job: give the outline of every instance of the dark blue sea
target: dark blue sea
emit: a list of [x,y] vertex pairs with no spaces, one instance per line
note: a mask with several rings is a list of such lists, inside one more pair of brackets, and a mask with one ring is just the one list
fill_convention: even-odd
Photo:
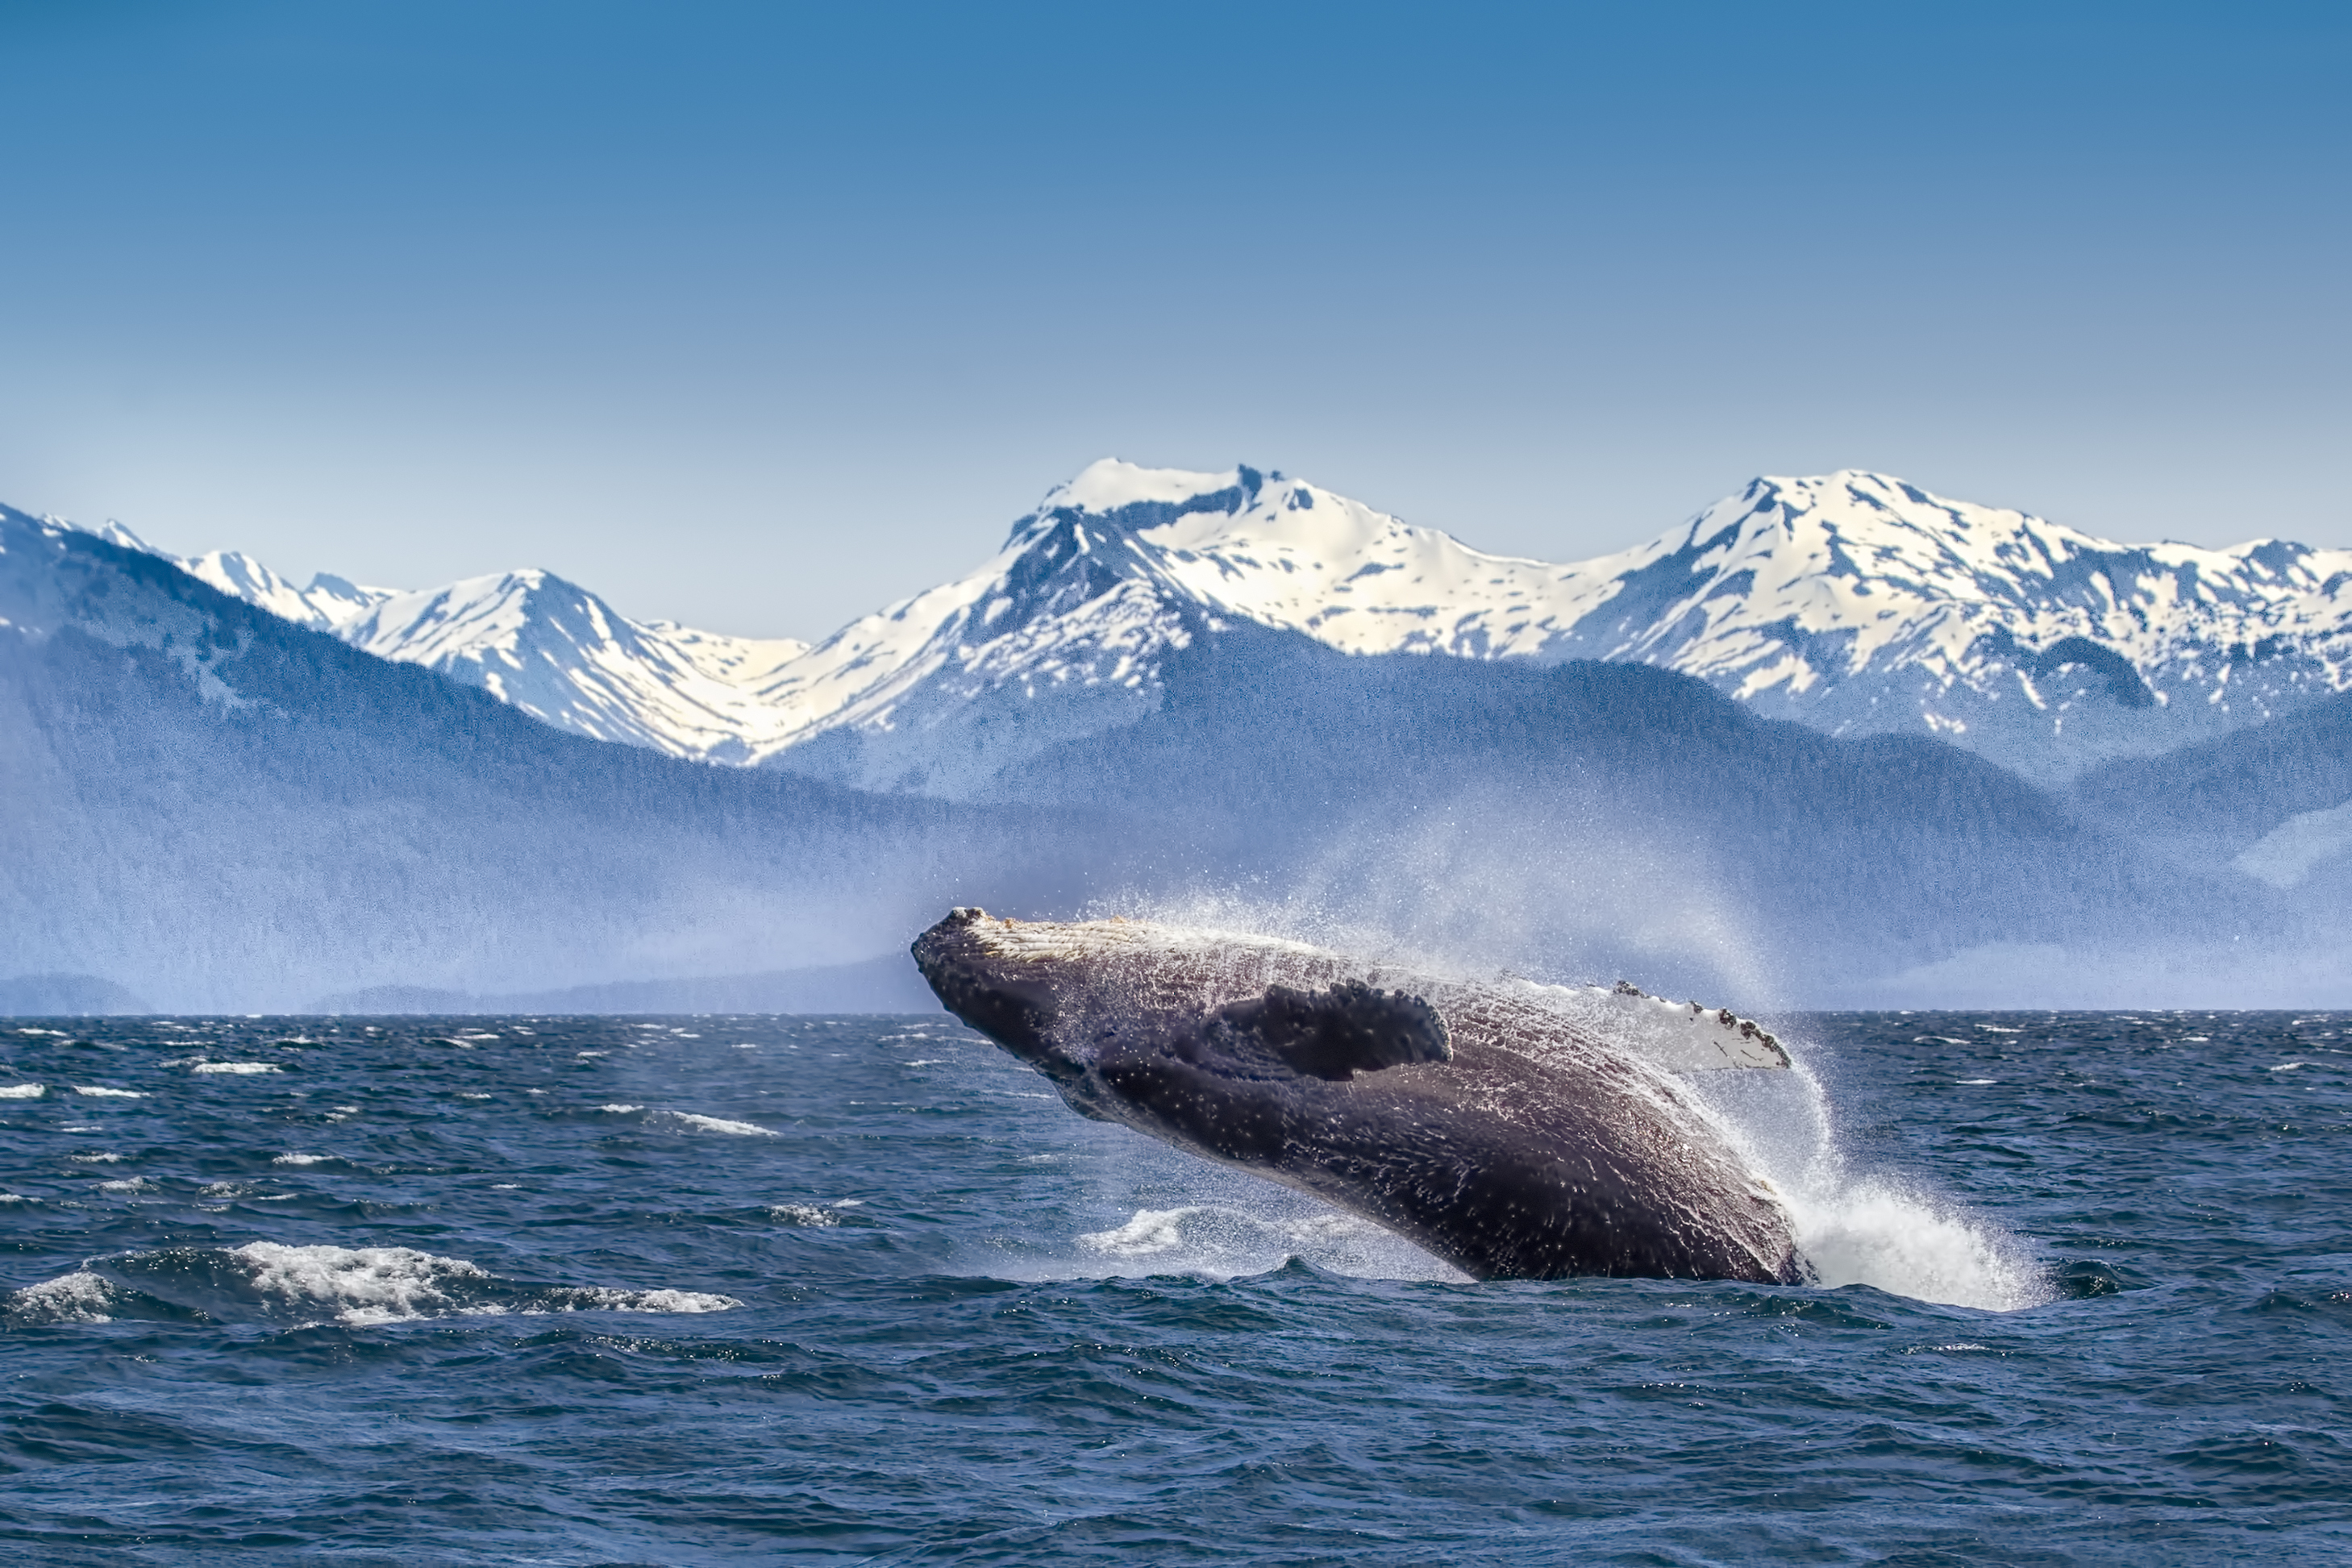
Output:
[[1781,1020],[1803,1071],[1711,1079],[1725,1120],[1789,1195],[1822,1282],[1800,1289],[1625,1281],[1476,1284],[1365,1224],[1067,1112],[1041,1079],[944,1018],[17,1019],[0,1024],[0,1556],[46,1563],[2189,1563],[2352,1560],[2352,1020],[2341,1016],[1875,1014]]

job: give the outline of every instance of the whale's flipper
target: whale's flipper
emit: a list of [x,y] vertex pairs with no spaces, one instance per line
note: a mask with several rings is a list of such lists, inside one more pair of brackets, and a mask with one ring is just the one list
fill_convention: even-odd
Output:
[[1787,1069],[1791,1060],[1776,1038],[1752,1020],[1693,1002],[1674,1002],[1644,993],[1623,980],[1610,990],[1591,988],[1578,993],[1603,1011],[1612,1041],[1670,1070],[1683,1071],[1730,1069]]
[[1229,1004],[1216,1010],[1216,1028],[1239,1040],[1254,1041],[1298,1072],[1335,1082],[1408,1063],[1449,1061],[1453,1055],[1446,1025],[1434,1008],[1420,996],[1381,990],[1350,980],[1317,992],[1275,984],[1259,999]]

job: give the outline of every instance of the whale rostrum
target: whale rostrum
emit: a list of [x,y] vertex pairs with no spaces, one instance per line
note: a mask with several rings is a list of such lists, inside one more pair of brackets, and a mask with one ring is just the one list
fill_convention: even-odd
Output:
[[1717,1119],[1677,1074],[1700,1071],[1786,1069],[1790,1058],[1771,1033],[1727,1011],[1653,998],[1630,986],[1573,988],[1427,976],[1278,938],[1135,921],[1022,922],[959,907],[913,943],[914,959],[948,1009],[1045,1074],[1072,1108],[1315,1195],[1397,1232],[1478,1279],[1614,1275],[1794,1282],[1802,1277],[1789,1215],[1769,1181],[1748,1168]]

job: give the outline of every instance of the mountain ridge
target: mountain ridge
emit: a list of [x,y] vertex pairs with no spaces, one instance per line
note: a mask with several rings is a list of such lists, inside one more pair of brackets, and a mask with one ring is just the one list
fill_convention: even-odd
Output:
[[2263,538],[2226,549],[2116,544],[2021,513],[1948,500],[1892,476],[1851,470],[1811,479],[1761,477],[1644,545],[1569,565],[1486,553],[1278,472],[1153,470],[1106,458],[1053,490],[973,571],[856,620],[820,643],[732,638],[623,617],[587,591],[541,570],[497,573],[413,594],[321,576],[302,591],[234,551],[169,559],[223,591],[396,661],[421,664],[475,685],[560,728],[713,762],[784,767],[874,788],[967,794],[1037,748],[1152,711],[1160,661],[1212,625],[1234,619],[1298,632],[1346,653],[1654,664],[1696,676],[1759,710],[1834,734],[1936,733],[2049,784],[2114,757],[2154,754],[2270,718],[2352,684],[2352,553]]

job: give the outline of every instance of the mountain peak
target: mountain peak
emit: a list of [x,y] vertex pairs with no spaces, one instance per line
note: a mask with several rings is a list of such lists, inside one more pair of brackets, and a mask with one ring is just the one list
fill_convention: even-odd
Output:
[[1037,509],[1040,516],[1066,509],[1102,515],[1117,514],[1136,506],[1166,506],[1186,510],[1198,509],[1193,503],[1232,493],[1253,497],[1264,482],[1264,475],[1244,465],[1218,474],[1168,468],[1147,468],[1112,456],[1090,464],[1073,478],[1048,493]]

